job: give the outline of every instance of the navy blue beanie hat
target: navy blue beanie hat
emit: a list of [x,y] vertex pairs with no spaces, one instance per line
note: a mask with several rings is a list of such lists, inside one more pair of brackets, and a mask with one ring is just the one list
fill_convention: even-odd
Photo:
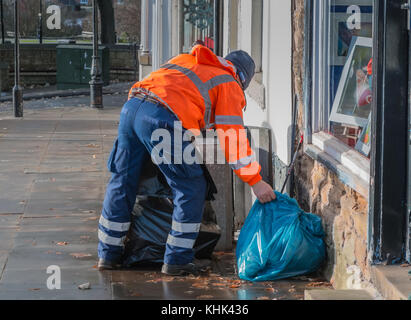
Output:
[[255,63],[251,56],[247,52],[240,50],[234,51],[228,54],[225,59],[233,63],[237,69],[237,73],[241,80],[244,90],[247,89],[255,73]]

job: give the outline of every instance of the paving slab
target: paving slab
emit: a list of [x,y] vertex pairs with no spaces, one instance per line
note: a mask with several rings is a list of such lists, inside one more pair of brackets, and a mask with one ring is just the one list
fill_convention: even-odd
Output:
[[[14,296],[19,298],[40,299],[46,298],[59,299],[67,298],[74,299],[110,299],[110,286],[102,280],[102,275],[96,270],[97,254],[96,250],[97,234],[96,224],[97,216],[93,215],[94,219],[83,219],[79,217],[23,218],[20,224],[21,230],[15,237],[13,251],[8,255],[7,267],[3,274],[0,287],[0,299],[9,299]],[[61,274],[61,290],[47,290],[47,283],[47,269],[51,266],[58,266]],[[92,285],[93,291],[87,296],[80,292],[77,286],[89,281]]]
[[5,215],[0,215],[0,278],[1,280],[9,255],[10,251],[14,248],[14,239],[16,235],[20,229],[20,223],[22,215],[12,214]]
[[318,289],[313,290],[305,290],[305,300],[374,300],[373,296],[365,290],[338,290]]
[[78,200],[70,199],[41,199],[33,198],[35,199],[30,199],[24,212],[25,217],[43,217],[61,215],[80,215],[84,213],[94,213],[101,212],[102,205],[103,199],[76,199]]
[[411,264],[404,264],[402,265],[376,265],[372,267],[372,274],[373,282],[376,286],[378,290],[382,295],[385,299],[392,300],[411,300]]
[[30,194],[31,186],[33,181],[32,177],[25,176],[24,174],[12,172],[8,174],[2,172],[0,175],[0,214],[23,213],[26,205],[28,201]]

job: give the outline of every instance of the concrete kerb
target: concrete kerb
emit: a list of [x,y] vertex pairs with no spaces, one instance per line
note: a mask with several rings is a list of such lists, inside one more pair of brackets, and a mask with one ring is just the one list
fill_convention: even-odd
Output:
[[[29,93],[23,94],[23,101],[47,99],[58,97],[63,97],[86,96],[90,96],[90,88],[83,88],[81,89],[65,90],[45,91],[41,91],[33,93]],[[127,90],[131,87],[133,83],[122,83],[121,85],[117,84],[109,86],[103,89],[103,94],[112,94],[121,93],[125,90]],[[13,100],[13,95],[8,95],[6,96],[0,97],[0,103],[5,102],[9,102]]]

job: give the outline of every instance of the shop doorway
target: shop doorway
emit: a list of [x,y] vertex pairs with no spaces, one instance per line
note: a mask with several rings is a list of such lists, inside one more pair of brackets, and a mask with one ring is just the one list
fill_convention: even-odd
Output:
[[375,0],[375,5],[373,39],[373,80],[372,127],[370,199],[370,231],[369,238],[374,262],[385,262],[389,264],[396,264],[410,258],[409,209],[410,197],[409,152],[409,111],[410,105],[409,90],[409,63],[410,51],[408,23],[409,11],[400,1],[392,0]]

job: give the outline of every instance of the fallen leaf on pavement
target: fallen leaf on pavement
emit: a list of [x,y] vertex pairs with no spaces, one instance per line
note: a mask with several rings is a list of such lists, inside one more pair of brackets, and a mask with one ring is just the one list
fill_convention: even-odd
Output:
[[155,283],[162,282],[162,280],[160,277],[159,279],[155,279],[146,281],[148,283]]
[[133,297],[139,297],[143,295],[139,293],[138,293],[131,293],[130,296]]
[[308,284],[307,283],[307,287],[323,287],[321,286],[331,287],[332,285],[330,283],[326,282],[313,282]]
[[206,283],[194,283],[193,282],[192,287],[202,289],[208,289],[208,284]]
[[218,274],[212,273],[208,276],[213,277],[220,277],[220,275]]
[[228,254],[226,252],[220,251],[218,252],[214,252],[214,255],[218,256],[222,256]]
[[212,286],[220,287],[224,287],[227,285],[224,283],[213,283]]
[[98,217],[91,217],[84,219],[84,221],[94,221],[98,219]]
[[202,296],[198,296],[197,299],[200,299],[207,300],[215,298],[211,295],[200,295]]
[[33,291],[38,291],[42,289],[38,288],[31,288],[28,290]]
[[173,277],[165,277],[161,279],[163,282],[171,282],[175,280],[177,278]]
[[270,300],[270,298],[266,296],[261,296],[263,297],[258,297],[257,300]]
[[277,290],[273,288],[266,288],[265,291],[273,293],[277,292]]
[[62,241],[64,242],[57,242],[56,245],[60,246],[64,246],[68,245],[68,242]]
[[239,284],[233,284],[229,286],[231,287],[229,288],[236,289],[240,287],[242,286]]
[[400,265],[400,267],[405,267],[403,268],[410,267],[411,267],[411,264],[404,264]]

